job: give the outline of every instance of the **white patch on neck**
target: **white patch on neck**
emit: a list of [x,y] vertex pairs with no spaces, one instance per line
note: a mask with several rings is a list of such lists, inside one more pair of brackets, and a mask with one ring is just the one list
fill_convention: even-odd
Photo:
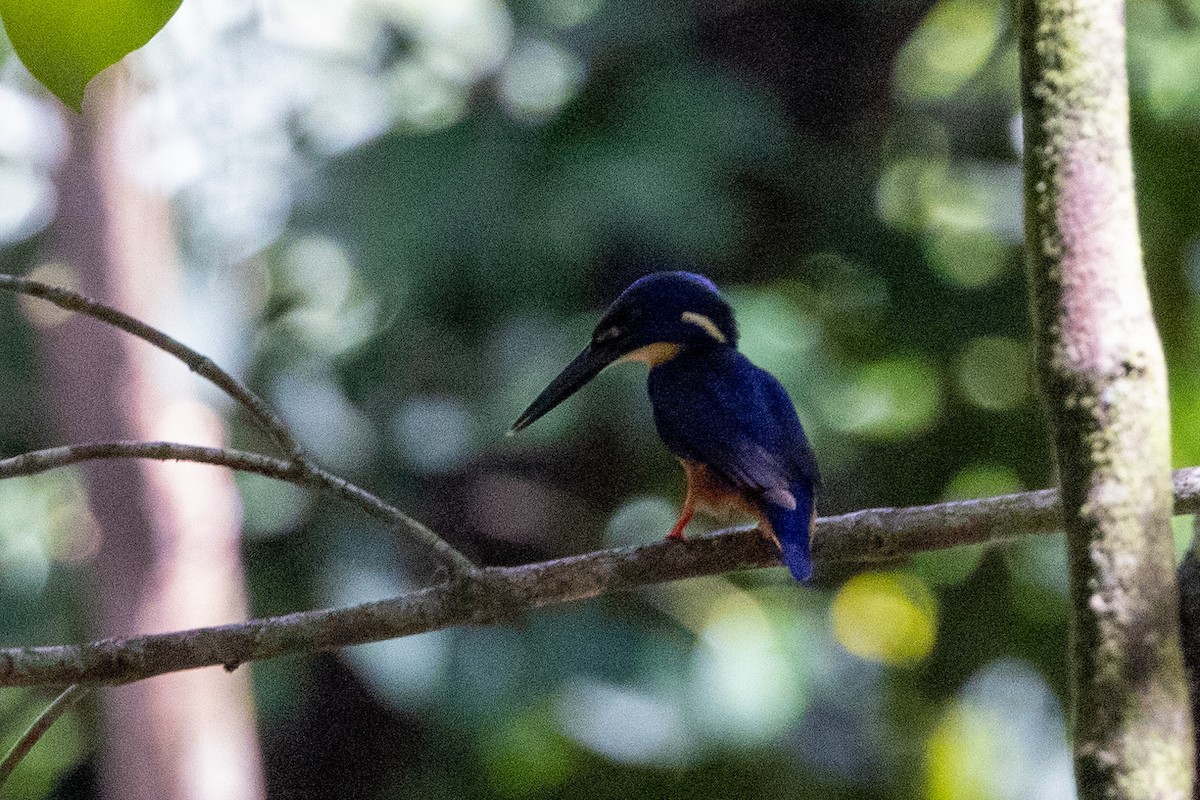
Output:
[[682,313],[681,317],[681,321],[696,325],[702,329],[718,342],[722,344],[728,343],[726,337],[710,317],[694,312],[687,311]]

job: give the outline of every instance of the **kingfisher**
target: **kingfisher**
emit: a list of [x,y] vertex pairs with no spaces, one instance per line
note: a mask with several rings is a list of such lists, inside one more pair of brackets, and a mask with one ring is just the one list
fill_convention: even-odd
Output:
[[654,272],[635,281],[605,310],[588,344],[535,399],[513,424],[510,435],[522,430],[567,399],[611,364],[633,360],[649,365],[647,388],[656,428],[664,444],[681,461],[687,480],[687,493],[679,518],[666,539],[681,540],[696,508],[719,517],[737,510],[756,518],[761,532],[778,546],[782,560],[796,579],[807,584],[813,575],[810,544],[815,517],[815,497],[821,483],[816,460],[788,393],[774,376],[755,365],[737,349],[738,332],[732,310],[711,280],[694,272]]

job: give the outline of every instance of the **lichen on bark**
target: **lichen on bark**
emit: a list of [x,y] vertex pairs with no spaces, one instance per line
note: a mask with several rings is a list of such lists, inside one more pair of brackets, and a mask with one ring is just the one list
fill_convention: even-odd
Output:
[[1018,7],[1025,156],[1026,249],[1041,390],[1054,438],[1061,482],[1073,606],[1071,647],[1076,775],[1080,798],[1183,798],[1192,797],[1192,731],[1180,653],[1171,527],[1170,462],[1165,363],[1150,309],[1137,230],[1129,136],[1123,3],[1119,0],[1020,0]]

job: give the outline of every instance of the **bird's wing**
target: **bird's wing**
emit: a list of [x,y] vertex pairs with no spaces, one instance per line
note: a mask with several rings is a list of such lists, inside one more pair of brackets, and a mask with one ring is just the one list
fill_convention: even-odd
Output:
[[777,380],[768,373],[743,360],[735,368],[706,374],[702,380],[690,380],[666,389],[665,403],[656,403],[656,420],[666,443],[681,456],[702,463],[733,486],[758,491],[770,502],[784,507],[792,505],[792,487],[800,479],[815,486],[819,481],[815,460],[789,397]]
[[821,481],[816,459],[796,412],[794,404],[784,388],[771,374],[757,367],[753,367],[762,377],[762,389],[770,398],[767,404],[774,410],[770,415],[775,422],[771,430],[777,441],[786,443],[783,450],[786,455],[786,462],[789,475],[805,479],[813,485],[814,489],[819,488]]

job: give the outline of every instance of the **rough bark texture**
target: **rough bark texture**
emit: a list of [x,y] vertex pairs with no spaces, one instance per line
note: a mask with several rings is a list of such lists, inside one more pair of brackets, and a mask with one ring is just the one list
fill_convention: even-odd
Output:
[[[1200,546],[1200,515],[1194,525],[1192,545],[1179,567],[1178,574],[1180,593],[1180,617],[1184,660],[1193,721],[1200,719],[1200,555],[1197,551]],[[1200,738],[1193,738],[1194,770],[1200,770]],[[1200,800],[1200,774],[1193,774],[1193,792],[1196,800]]]
[[1143,272],[1135,212],[1129,143],[1123,3],[1119,0],[1020,0],[1019,15],[1025,145],[1026,242],[1041,387],[1053,431],[1060,474],[1073,603],[1071,653],[1074,696],[1076,778],[1081,798],[1183,798],[1192,796],[1191,726],[1180,652],[1170,516],[1168,409],[1163,352],[1153,324]]

